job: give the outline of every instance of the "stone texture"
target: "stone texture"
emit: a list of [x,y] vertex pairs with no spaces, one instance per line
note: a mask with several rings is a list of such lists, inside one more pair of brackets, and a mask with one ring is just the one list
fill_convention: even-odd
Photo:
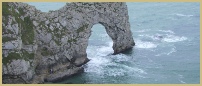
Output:
[[68,3],[60,9],[55,11],[51,11],[46,13],[36,9],[35,7],[24,3],[7,3],[3,2],[3,14],[2,20],[3,32],[3,57],[2,62],[3,60],[3,83],[42,83],[45,81],[55,81],[60,80],[64,78],[69,77],[75,74],[83,72],[83,68],[82,65],[87,63],[89,60],[87,57],[86,51],[88,40],[91,34],[91,29],[94,25],[99,23],[104,26],[108,35],[112,38],[113,42],[113,46],[114,54],[120,53],[128,49],[130,49],[135,45],[130,28],[128,12],[126,3],[119,2],[119,3],[80,3]]

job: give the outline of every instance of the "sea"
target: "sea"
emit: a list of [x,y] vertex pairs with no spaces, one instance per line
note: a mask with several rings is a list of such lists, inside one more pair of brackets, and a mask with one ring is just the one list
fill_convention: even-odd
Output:
[[[132,32],[134,40],[136,44],[131,51],[126,52],[115,55],[112,55],[113,51],[112,47],[113,43],[111,39],[106,32],[104,26],[97,24],[92,27],[92,33],[89,39],[88,43],[87,52],[87,56],[90,60],[85,66],[84,64],[85,72],[62,81],[56,83],[59,84],[200,84],[200,2],[127,2],[128,12],[129,16],[130,28]],[[56,10],[62,7],[67,3],[64,2],[26,2],[29,4],[34,6],[38,9],[44,12],[47,12],[51,10]]]

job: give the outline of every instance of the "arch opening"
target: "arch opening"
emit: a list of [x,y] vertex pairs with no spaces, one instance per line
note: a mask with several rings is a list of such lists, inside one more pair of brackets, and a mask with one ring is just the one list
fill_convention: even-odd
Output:
[[101,24],[95,24],[91,29],[91,34],[88,40],[88,44],[86,52],[87,52],[87,57],[90,59],[94,58],[92,57],[97,57],[106,56],[110,54],[113,54],[114,51],[112,47],[113,46],[113,42],[109,35],[107,33],[105,27]]
[[87,66],[84,66],[84,69],[86,73],[90,73],[84,77],[89,77],[94,74],[96,74],[96,76],[94,76],[99,78],[100,75],[99,72],[102,71],[104,66],[102,65],[105,65],[110,62],[111,59],[108,57],[114,53],[113,46],[112,48],[113,44],[112,38],[108,35],[108,34],[104,25],[100,24],[96,24],[91,27],[91,32],[90,32],[91,34],[89,38],[88,39],[88,45],[86,51],[87,57],[90,61],[85,65]]

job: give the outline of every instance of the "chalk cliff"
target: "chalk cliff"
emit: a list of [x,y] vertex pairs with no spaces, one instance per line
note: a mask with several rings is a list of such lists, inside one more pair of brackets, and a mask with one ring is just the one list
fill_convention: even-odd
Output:
[[51,82],[60,80],[64,78],[69,77],[75,74],[82,73],[84,70],[82,65],[86,64],[89,60],[86,53],[86,49],[88,45],[88,40],[91,34],[91,29],[93,25],[98,24],[102,24],[105,28],[107,33],[113,41],[113,46],[114,54],[117,54],[131,48],[135,45],[130,28],[128,12],[126,3],[68,3],[63,7],[56,11],[42,12],[34,7],[25,3],[11,3],[3,2],[2,5],[2,55],[2,66],[3,74],[2,72],[3,83],[42,83],[45,81]]

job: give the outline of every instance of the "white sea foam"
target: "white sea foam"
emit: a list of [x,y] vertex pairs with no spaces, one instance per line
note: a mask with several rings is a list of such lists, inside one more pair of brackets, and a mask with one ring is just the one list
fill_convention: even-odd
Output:
[[159,30],[157,31],[164,32],[174,34],[176,34],[171,30]]
[[103,70],[105,73],[106,74],[109,76],[125,76],[127,74],[131,74],[137,77],[139,77],[143,78],[143,75],[147,74],[144,70],[136,67],[131,67],[127,65],[116,63],[112,62],[112,63],[107,64],[107,66],[113,66],[113,68],[106,68],[110,70]]
[[151,30],[149,29],[144,29],[135,31],[136,32],[146,32]]
[[101,77],[105,75],[106,74],[106,70],[107,66],[111,64],[112,62],[112,60],[110,60],[112,59],[105,57],[111,53],[113,53],[113,49],[112,48],[113,42],[108,42],[108,45],[106,46],[89,46],[87,50],[88,56],[88,57],[90,60],[87,64],[87,68],[85,68],[85,72],[88,72],[101,76]]
[[181,37],[173,35],[168,35],[164,38],[163,39],[162,41],[167,42],[177,42],[187,40],[187,38],[183,36]]
[[[187,40],[187,37],[181,36],[176,36],[174,32],[170,30],[159,30],[157,31],[164,32],[165,32],[165,34],[161,33],[163,34],[159,33],[153,34],[154,35],[148,34],[141,34],[137,36],[144,38],[150,38],[147,40],[152,39],[153,41],[157,41],[161,40],[163,42],[178,42],[182,41]],[[153,43],[151,42],[144,42],[139,40],[135,43],[137,43],[137,47],[140,48],[152,48],[157,46]]]
[[[160,40],[161,38],[157,37],[160,36],[158,33],[157,35],[148,35],[148,34],[141,34],[137,36],[140,36],[140,37],[146,38],[148,41],[150,39],[154,40],[154,41],[157,41]],[[148,38],[150,38],[148,39]]]
[[127,65],[121,64],[122,61],[126,62],[130,61],[130,59],[127,55],[121,54],[114,55],[108,56],[109,54],[113,52],[112,46],[113,44],[114,43],[110,42],[109,41],[108,46],[100,46],[102,47],[94,46],[89,46],[88,50],[87,48],[88,58],[91,59],[90,62],[87,63],[87,68],[85,68],[85,72],[91,73],[97,75],[101,76],[99,77],[110,76],[116,77],[119,76],[125,76],[127,74],[132,74],[137,77],[144,77],[140,74],[148,74],[145,71],[139,68],[135,67],[131,67]]
[[87,66],[88,64],[88,68],[85,68],[85,72],[88,72],[97,74],[101,76],[105,75],[104,74],[104,71],[103,71],[106,64],[111,62],[110,61],[110,60],[107,59],[102,57],[93,57],[95,58],[91,58],[90,62],[88,62]]
[[166,52],[166,51],[162,53],[155,55],[155,56],[168,55],[169,55],[177,51],[176,48],[177,47],[173,47],[170,51]]
[[184,84],[186,84],[186,82],[182,81],[184,80],[179,79],[180,82]]
[[94,52],[90,55],[88,55],[88,57],[90,60],[87,64],[87,68],[85,68],[85,72],[87,72],[98,75],[101,77],[103,77],[105,73],[106,72],[102,70],[105,70],[106,65],[109,63],[111,63],[111,60],[99,55],[97,52],[99,52],[95,50],[97,49],[92,49],[91,53],[92,52]]
[[111,58],[112,59],[116,62],[129,61],[130,61],[131,57],[128,56],[124,54],[116,54],[118,55],[114,55],[110,56]]
[[188,15],[177,13],[174,15],[185,17],[192,17],[194,15]]
[[145,49],[152,48],[156,48],[157,46],[158,45],[151,42],[144,42],[140,40],[137,40],[136,42],[136,46],[134,47],[139,48],[147,48]]
[[111,69],[110,71],[110,69],[106,71],[106,74],[109,76],[115,76],[113,77],[120,76],[124,76],[125,74],[126,72],[127,74],[127,71],[122,69]]
[[186,84],[186,82],[182,80],[184,77],[183,75],[179,74],[174,72],[174,75],[175,73],[178,77],[178,81],[179,79],[180,83]]
[[[164,33],[161,34],[161,33],[156,33],[156,34],[141,34],[137,36],[142,37],[144,39],[144,38],[147,38],[148,39],[149,40],[149,39],[152,39],[153,41],[158,41],[161,40],[166,37],[168,34],[174,34],[174,32],[170,30],[158,30],[162,32],[165,32],[165,34]],[[148,39],[148,38],[150,38]]]
[[109,50],[111,48],[104,46],[88,46],[87,50],[88,56],[88,57],[90,60],[87,64],[87,68],[85,68],[85,72],[89,72],[91,73],[98,74],[102,77],[104,74],[103,69],[104,71],[105,64],[110,63],[110,59],[105,58],[104,56],[108,55],[106,53],[105,55],[105,50]]
[[96,50],[98,55],[101,56],[105,56],[113,53],[113,47],[112,49],[113,42],[108,42],[108,45],[106,46],[102,46]]
[[124,69],[130,70],[128,71],[131,72],[142,74],[147,74],[144,70],[136,67],[130,67],[126,65],[124,65]]
[[171,49],[172,50],[168,52],[167,55],[169,55],[177,51],[175,48],[175,47]]

